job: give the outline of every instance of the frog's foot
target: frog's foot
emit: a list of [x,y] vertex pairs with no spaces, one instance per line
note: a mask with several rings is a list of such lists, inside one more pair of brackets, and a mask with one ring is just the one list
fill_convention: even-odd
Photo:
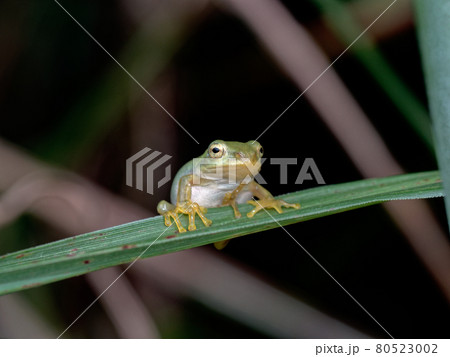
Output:
[[186,229],[182,226],[178,216],[178,211],[176,206],[164,200],[163,200],[158,203],[157,209],[158,213],[164,217],[164,221],[166,226],[168,227],[172,225],[171,221],[171,217],[172,218],[178,229],[180,233],[186,232]]
[[293,208],[298,209],[300,208],[300,204],[291,204],[282,200],[277,200],[273,198],[268,198],[264,199],[261,199],[257,201],[253,200],[248,201],[246,202],[255,206],[255,208],[250,211],[247,215],[249,218],[253,217],[256,213],[263,209],[274,208],[278,213],[282,213],[282,207],[289,207]]
[[235,216],[235,218],[239,218],[241,217],[241,213],[239,212],[235,198],[233,198],[232,192],[229,192],[225,194],[222,204],[222,206],[231,206],[233,209]]
[[212,221],[205,217],[204,213],[208,212],[206,208],[199,205],[198,203],[190,201],[185,202],[176,206],[175,210],[179,213],[187,214],[189,217],[189,223],[188,230],[191,231],[196,230],[195,218],[196,213],[206,227],[212,225]]
[[[195,222],[195,215],[197,214],[201,219],[206,226],[211,225],[212,221],[206,218],[203,214],[207,212],[207,209],[198,205],[197,203],[191,201],[187,201],[183,203],[175,205],[171,204],[166,201],[161,201],[158,205],[157,210],[164,218],[165,224],[167,227],[175,223],[180,233],[186,232],[186,229],[182,225],[179,219],[178,213],[189,215],[189,224],[188,228],[191,232],[196,229]],[[173,223],[171,221],[172,218]]]
[[172,217],[173,221],[176,225],[180,233],[182,233],[186,232],[186,230],[182,225],[180,221],[178,216],[177,211],[173,210],[174,211],[170,211],[163,214],[165,223],[165,225],[169,227],[170,226],[172,225],[171,220]]

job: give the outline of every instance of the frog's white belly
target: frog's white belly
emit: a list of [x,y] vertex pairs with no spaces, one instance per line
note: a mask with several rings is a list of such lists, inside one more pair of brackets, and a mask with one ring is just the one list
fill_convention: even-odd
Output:
[[[221,185],[219,189],[216,185],[208,185],[206,186],[193,186],[192,189],[191,200],[197,203],[201,206],[206,207],[217,207],[221,206],[224,197],[226,193],[231,192],[239,185]],[[237,204],[244,203],[251,199],[252,195],[250,191],[249,191],[244,188],[239,194],[236,199]]]

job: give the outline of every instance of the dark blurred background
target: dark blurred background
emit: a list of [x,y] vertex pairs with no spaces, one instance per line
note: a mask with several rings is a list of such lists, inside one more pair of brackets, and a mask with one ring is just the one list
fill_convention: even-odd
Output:
[[[184,162],[202,154],[213,139],[244,141],[255,139],[303,91],[264,42],[233,1],[128,0],[90,1],[60,0],[62,6],[164,106],[199,143],[186,134],[54,1],[4,0],[0,4],[0,151],[17,153],[4,171],[0,160],[0,201],[22,180],[26,165],[59,168],[83,177],[88,188],[109,197],[119,197],[117,212],[131,205],[141,214],[155,215],[158,201],[169,198],[170,184],[149,195],[125,185],[125,160],[145,146],[173,156],[171,162],[173,174]],[[358,333],[375,337],[389,337],[281,228],[233,240],[222,252],[208,246],[194,249],[214,267],[216,261],[231,278],[238,268],[249,280],[267,290],[267,302],[274,315],[272,327],[270,317],[258,321],[258,311],[240,313],[252,301],[234,300],[234,281],[215,280],[216,286],[198,286],[195,270],[181,282],[176,270],[189,270],[189,252],[179,259],[176,254],[156,258],[147,268],[131,269],[124,278],[129,284],[104,294],[122,296],[122,301],[98,302],[70,328],[65,337],[103,338],[130,337],[195,338],[312,337],[358,337]],[[288,231],[396,338],[443,338],[449,336],[449,299],[433,272],[414,247],[400,222],[382,206],[378,205],[289,226]],[[115,277],[110,275],[92,274],[92,278],[80,277],[0,297],[0,337],[57,337]],[[313,158],[327,185],[362,179],[361,171],[305,94],[258,140],[264,147],[266,157]],[[349,50],[332,67],[383,139],[387,148],[407,173],[437,169],[433,154],[392,99],[357,56]],[[68,194],[46,206],[47,216],[39,206],[49,197],[36,197],[8,219],[0,219],[1,254],[108,226],[101,218],[89,217],[96,225],[66,224],[64,219],[75,218]],[[374,25],[368,34],[396,76],[404,83],[418,105],[426,108],[426,96],[412,9],[408,1],[400,0],[394,16]],[[327,22],[315,1],[272,1],[286,9],[331,61],[348,45]],[[312,307],[317,313],[348,327],[348,331],[324,321],[324,330],[308,334],[308,324],[315,325],[313,316],[291,313],[292,321],[277,329],[284,300],[269,295],[276,291],[295,305]],[[279,184],[279,166],[264,164],[262,171],[269,190],[275,195],[318,186],[313,180],[297,186],[294,182],[300,168],[290,165],[288,185]],[[363,30],[390,2],[376,0],[340,1]],[[448,243],[443,199],[428,200],[426,210],[432,210],[437,228]],[[225,307],[208,295],[218,286],[228,286],[222,298],[231,303]],[[140,332],[131,320],[140,319],[145,333]],[[174,268],[168,276],[162,274],[168,264]],[[127,315],[127,305],[140,307]],[[125,313],[123,317],[114,315],[115,307]],[[154,275],[141,273],[154,268]],[[357,129],[351,135],[360,136]]]

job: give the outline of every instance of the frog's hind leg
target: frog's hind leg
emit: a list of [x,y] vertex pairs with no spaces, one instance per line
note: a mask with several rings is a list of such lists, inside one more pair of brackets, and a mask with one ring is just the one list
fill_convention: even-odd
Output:
[[222,250],[227,245],[230,240],[231,239],[226,239],[228,240],[225,240],[217,242],[214,243],[214,247],[218,250]]
[[250,191],[259,199],[258,201],[252,200],[248,201],[248,203],[253,205],[256,207],[246,214],[250,218],[254,216],[258,212],[263,209],[269,208],[273,208],[279,213],[283,213],[282,207],[288,207],[296,209],[300,209],[300,204],[296,203],[292,204],[280,199],[275,199],[270,192],[257,183],[253,182],[248,185]]

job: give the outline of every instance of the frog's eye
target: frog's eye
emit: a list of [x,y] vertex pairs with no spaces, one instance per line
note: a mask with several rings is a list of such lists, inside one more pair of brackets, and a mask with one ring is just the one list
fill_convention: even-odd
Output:
[[224,151],[224,147],[222,144],[218,143],[211,145],[209,149],[209,156],[212,158],[219,158],[223,156]]
[[262,146],[260,146],[259,151],[260,155],[263,156],[264,152],[264,150]]

